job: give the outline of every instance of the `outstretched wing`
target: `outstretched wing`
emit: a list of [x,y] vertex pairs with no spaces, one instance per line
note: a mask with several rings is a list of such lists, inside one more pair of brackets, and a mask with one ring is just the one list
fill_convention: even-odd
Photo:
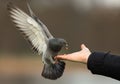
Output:
[[41,27],[45,33],[46,35],[49,39],[54,37],[52,35],[47,28],[42,22],[41,20],[40,22],[40,20],[33,12],[28,2],[27,4],[31,17],[35,19],[35,22],[36,20],[39,24],[40,26],[41,24]]
[[18,28],[20,30],[26,35],[28,39],[32,44],[35,50],[36,49],[37,50],[39,54],[43,53],[43,52],[47,47],[47,43],[48,39],[44,31],[43,30],[41,25],[34,19],[21,10],[17,7],[10,6],[13,4],[9,4],[8,7],[10,10],[11,15],[9,15],[13,18],[13,22],[17,24],[16,25]]

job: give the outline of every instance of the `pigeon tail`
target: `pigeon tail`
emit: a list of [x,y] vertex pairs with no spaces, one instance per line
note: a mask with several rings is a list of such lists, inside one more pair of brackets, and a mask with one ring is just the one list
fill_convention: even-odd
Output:
[[60,77],[61,77],[64,71],[65,67],[65,62],[61,61],[58,61],[58,63],[49,65],[45,64],[44,63],[43,73],[42,71],[42,76],[48,79],[55,80]]

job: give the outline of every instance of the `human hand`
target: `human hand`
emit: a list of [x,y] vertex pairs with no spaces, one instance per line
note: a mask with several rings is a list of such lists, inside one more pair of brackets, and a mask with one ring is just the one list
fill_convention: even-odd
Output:
[[72,61],[76,62],[87,63],[88,57],[89,57],[91,53],[89,49],[83,44],[81,46],[81,50],[80,51],[69,54],[61,55],[55,56],[55,59],[65,60]]

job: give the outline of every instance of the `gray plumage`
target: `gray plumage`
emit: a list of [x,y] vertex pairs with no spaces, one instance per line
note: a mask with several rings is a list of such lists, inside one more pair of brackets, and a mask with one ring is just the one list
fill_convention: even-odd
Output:
[[17,7],[12,5],[13,4],[9,3],[8,6],[7,6],[10,12],[10,16],[13,18],[13,22],[15,23],[19,30],[23,32],[27,37],[27,38],[31,43],[34,48],[32,49],[35,49],[38,53],[38,54],[42,56],[42,62],[44,63],[44,67],[42,72],[42,76],[46,78],[54,80],[62,76],[63,73],[65,68],[65,62],[58,60],[54,60],[54,55],[55,57],[58,53],[62,48],[62,47],[67,45],[67,43],[64,39],[56,38],[53,37],[47,28],[41,21],[42,20],[38,19],[31,9],[29,4],[27,2],[27,6],[29,10],[30,14],[30,15],[27,14]]

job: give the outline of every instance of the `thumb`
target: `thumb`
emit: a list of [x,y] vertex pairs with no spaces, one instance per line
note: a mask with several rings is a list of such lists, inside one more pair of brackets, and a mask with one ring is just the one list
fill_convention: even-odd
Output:
[[81,44],[81,48],[82,50],[86,48],[88,48],[83,44]]

